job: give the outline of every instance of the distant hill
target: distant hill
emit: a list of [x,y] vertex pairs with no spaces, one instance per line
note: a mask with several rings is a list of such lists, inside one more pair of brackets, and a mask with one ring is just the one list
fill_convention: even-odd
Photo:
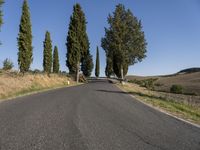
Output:
[[178,74],[192,73],[199,72],[200,72],[200,68],[187,68],[189,69],[185,69],[178,72]]
[[169,92],[172,85],[175,84],[180,85],[183,87],[184,91],[184,93],[194,93],[200,96],[200,68],[188,68],[190,69],[186,69],[182,70],[175,74],[162,76],[132,76],[134,75],[130,76],[130,75],[126,77],[126,79],[131,80],[140,80],[153,79],[157,79],[154,84],[156,85],[155,88],[155,90],[160,91],[164,91]]

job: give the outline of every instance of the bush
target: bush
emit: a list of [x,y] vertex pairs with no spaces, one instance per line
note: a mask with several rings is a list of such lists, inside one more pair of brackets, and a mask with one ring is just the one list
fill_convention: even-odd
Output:
[[154,90],[154,85],[155,81],[159,80],[156,78],[148,78],[150,79],[140,80],[136,80],[136,79],[128,81],[131,83],[134,83],[140,85],[138,86],[144,87],[150,90]]
[[183,93],[183,87],[180,85],[172,85],[170,89],[171,94],[172,93],[181,94]]
[[10,59],[6,58],[3,62],[3,70],[7,70],[5,71],[10,70],[14,67],[14,66],[12,61]]

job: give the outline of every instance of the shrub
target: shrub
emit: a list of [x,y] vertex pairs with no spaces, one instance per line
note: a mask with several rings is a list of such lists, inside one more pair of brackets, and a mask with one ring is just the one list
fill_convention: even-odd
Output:
[[180,85],[172,85],[170,89],[171,94],[172,93],[181,94],[183,93],[183,87]]
[[150,79],[140,80],[136,80],[136,79],[128,81],[131,83],[134,83],[140,85],[138,86],[144,87],[150,90],[154,90],[154,85],[155,81],[159,80],[156,78],[148,78]]
[[37,69],[36,69],[32,72],[35,74],[39,74],[43,73],[41,70]]
[[3,62],[3,70],[10,70],[14,67],[13,63],[10,59],[6,58]]

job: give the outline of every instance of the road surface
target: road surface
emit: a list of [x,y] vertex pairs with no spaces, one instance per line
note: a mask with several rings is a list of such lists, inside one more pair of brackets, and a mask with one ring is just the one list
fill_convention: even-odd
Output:
[[143,104],[135,100],[127,94],[121,91],[116,87],[105,80],[94,80],[88,84],[75,87],[65,88],[55,90],[15,99],[15,100],[0,102],[0,150],[200,150],[200,129],[175,119],[146,106]]

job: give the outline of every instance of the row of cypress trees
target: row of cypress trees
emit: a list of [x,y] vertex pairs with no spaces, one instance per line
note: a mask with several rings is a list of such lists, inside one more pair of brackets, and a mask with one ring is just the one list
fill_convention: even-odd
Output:
[[47,31],[46,30],[45,39],[43,43],[44,47],[43,56],[43,64],[44,72],[48,73],[48,74],[52,72],[52,66],[53,68],[53,73],[59,73],[59,66],[60,68],[59,59],[58,49],[56,45],[54,48],[53,55],[53,59],[52,56],[52,43],[50,33],[51,32]]
[[[115,75],[119,78],[124,78],[128,71],[129,66],[134,64],[146,57],[146,45],[147,45],[142,27],[141,21],[137,19],[129,9],[125,9],[124,5],[121,4],[117,5],[113,15],[109,15],[108,20],[109,27],[105,29],[105,36],[102,40],[101,47],[105,50],[107,63],[105,72],[108,77]],[[75,4],[73,8],[73,13],[70,18],[68,33],[66,41],[67,52],[66,57],[66,65],[69,69],[69,73],[75,75],[78,83],[79,79],[79,73],[81,70],[86,77],[90,76],[94,66],[92,56],[89,51],[90,47],[88,36],[86,30],[87,30],[86,25],[87,23],[84,12],[82,10],[80,4]],[[18,62],[20,70],[23,73],[29,71],[33,58],[32,35],[31,23],[30,18],[30,14],[27,0],[24,0],[21,19],[19,28],[18,43]],[[53,72],[58,74],[59,70],[59,62],[58,49],[55,45],[53,57],[52,54],[52,43],[49,31],[47,31],[45,35],[44,46],[44,50],[43,65],[44,71],[48,74],[52,72],[52,65],[53,67]],[[99,50],[97,46],[96,59],[96,64],[95,73],[96,77],[99,77],[100,64],[99,55]],[[0,26],[2,23],[2,13],[0,10]],[[0,0],[0,7],[4,1]]]
[[[33,55],[32,38],[33,38],[32,33],[32,28],[31,24],[30,13],[28,4],[27,0],[24,0],[24,2],[22,8],[22,14],[20,23],[19,28],[19,32],[17,40],[18,40],[18,61],[20,72],[24,73],[23,74],[28,71],[29,71],[31,63],[32,63],[33,59]],[[58,73],[59,71],[59,62],[58,49],[55,45],[53,59],[52,56],[52,43],[50,35],[50,32],[47,31],[45,35],[44,45],[43,60],[43,64],[44,72],[48,73],[48,74],[52,72],[52,64],[53,66],[53,73]]]
[[[86,77],[90,76],[93,68],[93,61],[92,56],[89,51],[90,45],[88,37],[86,30],[86,26],[87,22],[86,23],[85,15],[80,5],[76,4],[73,8],[73,13],[71,17],[70,16],[70,21],[66,44],[67,49],[67,53],[66,55],[67,59],[66,64],[69,69],[69,73],[75,75],[76,73],[76,77],[77,83],[79,80],[79,75],[80,69]],[[27,0],[24,0],[22,10],[22,14],[19,28],[18,43],[18,50],[19,48],[18,57],[18,61],[20,72],[24,73],[28,71],[33,60],[32,34],[29,8]],[[45,35],[45,39],[43,43],[44,48],[43,55],[43,64],[44,72],[48,73],[48,74],[52,72],[52,64],[53,66],[53,73],[59,73],[59,62],[58,49],[56,45],[54,48],[54,52],[52,57],[52,43],[50,33],[48,30]]]

